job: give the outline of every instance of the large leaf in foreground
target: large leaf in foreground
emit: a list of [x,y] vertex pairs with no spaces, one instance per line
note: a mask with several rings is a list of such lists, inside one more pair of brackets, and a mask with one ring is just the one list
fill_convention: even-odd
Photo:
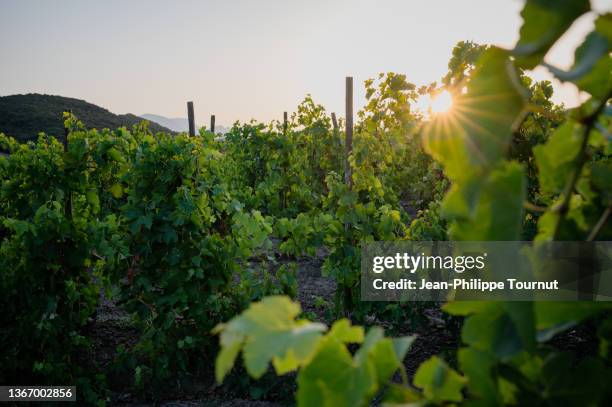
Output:
[[453,181],[464,180],[475,174],[482,174],[504,157],[510,142],[514,126],[524,107],[525,99],[518,82],[517,74],[510,61],[507,52],[497,48],[491,48],[484,52],[477,62],[476,67],[467,86],[466,92],[455,95],[452,109],[449,113],[437,115],[424,129],[423,142],[426,151],[444,166],[446,175]]
[[500,397],[498,393],[496,380],[493,375],[492,369],[496,362],[495,357],[491,353],[473,348],[463,348],[458,351],[458,360],[462,370],[468,379],[467,386],[469,392],[472,397],[480,401],[479,405],[500,405]]
[[543,192],[552,193],[557,193],[562,191],[566,184],[569,176],[574,167],[575,161],[578,155],[582,141],[582,136],[580,127],[576,122],[568,121],[556,130],[545,144],[538,145],[533,149],[540,176],[539,179],[541,188]]
[[523,21],[520,31],[520,37],[514,52],[518,66],[528,69],[533,68],[541,62],[547,52],[557,40],[571,25],[578,17],[590,10],[589,0],[528,0],[521,13]]
[[454,220],[449,229],[449,235],[455,240],[475,241],[494,240],[516,240],[520,239],[520,234],[526,188],[526,183],[523,167],[516,162],[504,163],[504,164],[493,170],[486,176],[481,177],[479,188],[475,189],[462,188],[458,185],[453,187],[443,203],[443,213],[449,218]]
[[414,377],[414,385],[422,389],[426,398],[436,403],[441,403],[445,401],[458,402],[462,401],[463,396],[461,391],[466,381],[466,379],[451,368],[441,359],[437,356],[433,356],[425,362],[420,365]]
[[322,333],[326,328],[324,324],[294,320],[300,312],[300,305],[283,296],[265,297],[261,302],[251,304],[249,308],[226,324],[218,325],[215,331],[220,333],[221,350],[216,360],[216,378],[220,382],[232,367],[239,352],[243,348],[243,357],[246,368],[250,375],[256,378],[260,377],[267,369],[268,365],[271,361],[279,375],[296,369],[303,362],[310,359],[318,346]]
[[551,338],[556,334],[572,327],[583,321],[596,315],[612,312],[612,303],[606,302],[589,302],[583,301],[561,302],[554,302],[547,301],[543,302],[536,302],[534,306],[536,321],[536,325],[538,332],[538,340],[545,341]]
[[407,337],[394,339],[386,338],[381,328],[371,328],[363,340],[363,344],[353,357],[342,343],[344,336],[335,335],[333,327],[329,334],[321,341],[321,345],[312,360],[300,370],[298,377],[298,405],[319,407],[324,406],[358,406],[365,405],[390,378],[399,366],[415,337]]
[[558,79],[575,83],[578,88],[589,93],[594,97],[598,99],[602,99],[609,95],[612,90],[612,56],[609,54],[612,49],[612,12],[598,17],[595,23],[595,30],[588,35],[582,45],[577,48],[575,52],[574,64],[569,71],[564,71],[552,66],[547,67]]
[[316,407],[325,406],[361,406],[366,397],[376,391],[377,383],[374,367],[371,363],[361,364],[354,363],[351,355],[344,345],[330,338],[326,338],[322,343],[315,357],[309,364],[300,371],[298,378],[298,389],[297,398],[299,406],[312,406]]

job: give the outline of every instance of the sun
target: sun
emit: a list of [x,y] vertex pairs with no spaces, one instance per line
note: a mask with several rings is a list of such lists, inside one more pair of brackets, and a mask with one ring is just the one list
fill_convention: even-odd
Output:
[[431,112],[434,114],[439,114],[448,112],[452,108],[453,104],[453,100],[451,94],[447,91],[442,91],[431,99],[430,106]]

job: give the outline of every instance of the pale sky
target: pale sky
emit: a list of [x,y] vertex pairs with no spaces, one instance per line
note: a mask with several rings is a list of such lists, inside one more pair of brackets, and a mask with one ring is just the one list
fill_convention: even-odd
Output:
[[[440,79],[446,72],[452,48],[457,41],[466,40],[510,47],[516,40],[521,21],[519,14],[523,2],[519,0],[312,0],[308,1],[276,0],[207,0],[195,1],[111,0],[97,1],[75,0],[0,0],[0,96],[32,92],[62,95],[86,100],[117,113],[150,113],[173,117],[186,117],[186,101],[194,100],[196,121],[204,124],[214,112],[218,124],[229,125],[234,121],[255,118],[262,121],[281,118],[284,110],[292,112],[307,93],[329,110],[343,116],[344,76],[355,77],[356,108],[364,103],[363,81],[381,72],[393,71],[406,74],[410,82],[421,85]],[[580,18],[547,57],[547,61],[562,67],[572,65],[574,47],[581,42],[593,25],[593,14]],[[555,99],[573,107],[580,100],[573,86],[557,87]],[[592,7],[599,12],[612,10],[612,0],[592,0]],[[541,69],[532,75],[538,80],[550,77]]]

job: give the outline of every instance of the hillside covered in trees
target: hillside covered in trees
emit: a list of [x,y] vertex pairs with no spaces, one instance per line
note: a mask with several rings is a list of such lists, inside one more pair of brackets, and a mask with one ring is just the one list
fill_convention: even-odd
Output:
[[[115,129],[122,126],[131,127],[145,119],[132,114],[116,115],[106,109],[82,100],[60,96],[37,94],[25,94],[0,97],[0,131],[19,140],[34,140],[39,132],[44,132],[49,135],[60,136],[64,135],[64,126],[62,115],[64,111],[71,111],[89,128],[101,129],[106,128]],[[150,122],[150,129],[154,132],[171,132],[170,130],[156,123]]]

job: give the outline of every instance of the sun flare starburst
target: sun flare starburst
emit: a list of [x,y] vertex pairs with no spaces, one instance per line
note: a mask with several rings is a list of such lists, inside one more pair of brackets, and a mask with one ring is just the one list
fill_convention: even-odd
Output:
[[453,104],[453,100],[451,94],[447,91],[442,91],[431,99],[430,105],[430,109],[433,114],[439,114],[448,112],[452,108]]

